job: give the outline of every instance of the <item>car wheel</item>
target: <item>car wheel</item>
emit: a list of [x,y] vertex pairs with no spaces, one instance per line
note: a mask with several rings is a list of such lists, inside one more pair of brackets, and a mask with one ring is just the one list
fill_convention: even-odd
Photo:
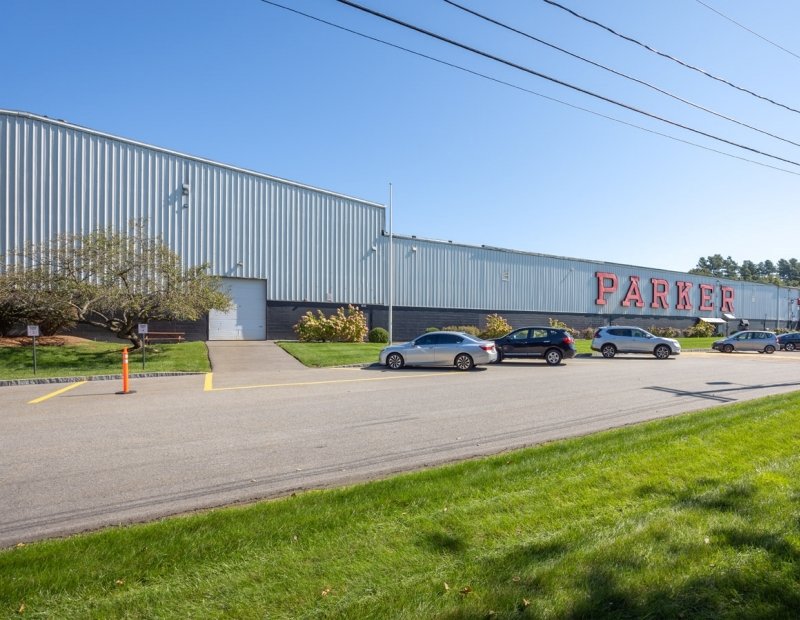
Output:
[[787,343],[784,348],[785,348],[786,351],[794,351],[796,347],[795,348],[795,344],[790,342],[791,343]]
[[654,351],[654,354],[657,359],[668,359],[671,353],[670,348],[666,345],[661,344],[657,346]]
[[615,346],[611,344],[606,344],[601,347],[601,353],[604,358],[613,358],[616,354],[617,351]]
[[765,353],[770,354],[774,353],[775,351],[775,347],[771,345],[767,345],[764,350]]
[[545,357],[547,364],[553,366],[561,364],[562,356],[561,352],[557,349],[551,349],[546,352]]
[[734,349],[733,345],[729,344],[727,344],[723,346],[722,350],[726,353],[732,353]]
[[473,368],[474,364],[473,360],[470,355],[463,353],[456,356],[454,363],[458,370],[467,371]]
[[386,364],[390,369],[395,370],[400,369],[404,366],[404,362],[403,358],[400,354],[396,353],[391,353],[387,358]]

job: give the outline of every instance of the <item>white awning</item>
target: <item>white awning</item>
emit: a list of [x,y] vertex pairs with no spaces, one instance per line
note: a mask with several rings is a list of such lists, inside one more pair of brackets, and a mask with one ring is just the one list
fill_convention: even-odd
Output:
[[712,317],[699,317],[699,320],[703,322],[714,324],[725,324],[726,322],[724,319]]
[[736,320],[736,317],[732,314],[723,313],[722,315],[724,319],[728,321],[735,320]]

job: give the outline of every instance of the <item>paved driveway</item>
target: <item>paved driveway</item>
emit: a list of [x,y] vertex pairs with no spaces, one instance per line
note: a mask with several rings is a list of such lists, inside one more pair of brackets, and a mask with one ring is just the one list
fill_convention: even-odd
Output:
[[234,383],[239,385],[269,383],[290,377],[297,377],[309,371],[306,367],[284,351],[273,341],[209,341],[207,344],[215,383],[226,384]]

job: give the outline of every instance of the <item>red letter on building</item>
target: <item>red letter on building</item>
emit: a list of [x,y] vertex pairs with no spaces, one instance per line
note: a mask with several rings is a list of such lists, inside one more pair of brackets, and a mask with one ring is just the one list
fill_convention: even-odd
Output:
[[689,282],[677,281],[676,286],[678,287],[677,296],[677,302],[676,309],[687,310],[691,310],[693,307],[690,301],[689,296],[690,289],[692,288],[692,283]]
[[626,307],[630,306],[633,300],[635,307],[643,307],[644,303],[642,297],[639,287],[639,276],[630,276],[630,284],[625,297],[621,304]]
[[652,288],[652,297],[651,308],[662,308],[667,309],[669,308],[667,298],[669,288],[668,281],[661,279],[651,278]]
[[[605,299],[606,295],[617,291],[618,284],[618,280],[616,275],[612,273],[602,272],[596,272],[597,283],[598,289],[598,293],[596,301],[596,305],[604,305],[607,303]],[[606,281],[610,281],[610,284],[606,285]]]
[[709,311],[714,309],[712,298],[713,292],[713,286],[706,284],[699,284],[700,292],[700,301],[699,310],[704,311]]
[[734,288],[726,286],[722,286],[721,289],[722,298],[720,312],[729,312],[732,314],[734,313],[734,309],[733,305],[734,299]]

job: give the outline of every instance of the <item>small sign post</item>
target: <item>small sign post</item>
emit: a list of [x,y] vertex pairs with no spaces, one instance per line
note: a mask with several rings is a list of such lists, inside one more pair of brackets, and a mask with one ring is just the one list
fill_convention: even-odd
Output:
[[140,334],[142,341],[142,367],[143,371],[145,370],[146,352],[146,338],[148,331],[148,323],[138,323],[138,333]]
[[33,356],[33,372],[35,376],[37,369],[36,339],[40,334],[38,325],[27,325],[27,335],[32,338]]

